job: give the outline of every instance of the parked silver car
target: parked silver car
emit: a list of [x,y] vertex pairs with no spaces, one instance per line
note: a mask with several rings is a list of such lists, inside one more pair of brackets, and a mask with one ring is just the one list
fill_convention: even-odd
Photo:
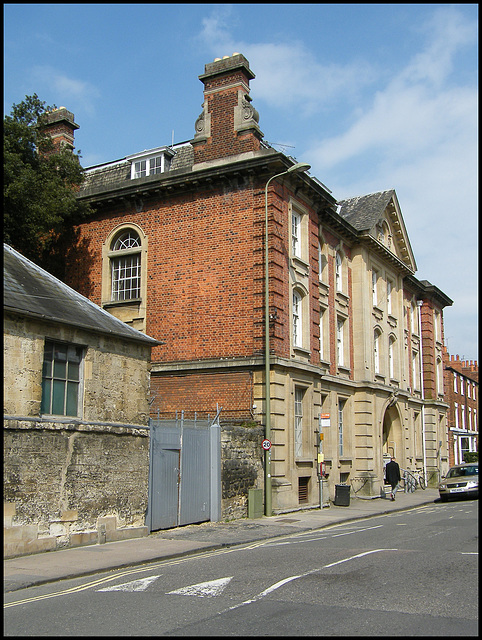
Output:
[[473,463],[467,463],[451,467],[445,477],[440,480],[439,487],[440,500],[446,501],[451,497],[464,496],[474,498],[478,498],[478,462]]

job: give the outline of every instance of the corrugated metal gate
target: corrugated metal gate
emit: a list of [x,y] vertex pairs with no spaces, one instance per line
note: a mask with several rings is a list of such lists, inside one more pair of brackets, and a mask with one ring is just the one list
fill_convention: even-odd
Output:
[[221,453],[219,411],[214,420],[186,420],[182,412],[180,419],[168,420],[149,420],[150,434],[149,496],[146,524],[151,531],[211,520],[216,521],[220,519],[221,505]]

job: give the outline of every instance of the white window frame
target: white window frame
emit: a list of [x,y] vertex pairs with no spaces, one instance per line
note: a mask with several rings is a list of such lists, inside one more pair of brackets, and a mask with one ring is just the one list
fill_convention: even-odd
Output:
[[418,317],[418,308],[416,304],[412,303],[411,307],[412,329],[412,333],[416,335],[419,335]]
[[380,342],[381,334],[380,330],[376,329],[374,331],[374,368],[375,374],[380,374]]
[[320,343],[320,359],[323,360],[325,355],[324,339],[325,335],[324,326],[325,315],[326,309],[322,307],[320,307],[320,319],[319,323],[320,339],[319,337]]
[[378,295],[377,286],[379,275],[378,271],[376,269],[372,269],[372,303],[374,307],[378,307]]
[[291,248],[293,256],[302,259],[302,240],[301,235],[302,231],[301,227],[302,221],[302,214],[297,211],[294,207],[292,207],[291,216]]
[[337,341],[337,364],[340,368],[345,366],[344,350],[344,331],[345,319],[341,317],[337,317],[337,335],[336,333]]
[[439,342],[441,333],[440,330],[440,314],[441,313],[436,310],[434,310],[434,336],[435,342]]
[[421,380],[420,382],[419,367],[419,360],[418,362],[419,352],[414,350],[412,352],[412,373],[414,390],[420,390],[420,386]]
[[441,359],[437,358],[436,364],[437,386],[437,390],[439,395],[443,395],[444,391],[443,384],[443,364]]
[[298,290],[294,290],[292,296],[292,329],[293,347],[303,347],[303,316],[302,312],[303,298]]
[[163,173],[169,170],[171,157],[175,153],[167,147],[160,147],[158,148],[149,150],[144,152],[129,156],[127,158],[131,163],[131,179],[135,179]]
[[395,355],[394,346],[396,341],[394,337],[390,335],[389,339],[388,346],[389,372],[390,379],[395,379],[395,359],[394,361]]
[[329,282],[328,273],[328,262],[326,252],[326,244],[323,239],[319,238],[318,243],[318,257],[319,263],[318,267],[319,275],[319,280],[327,286]]
[[303,387],[295,386],[294,413],[294,454],[295,458],[301,458],[303,453],[303,403],[305,392],[306,391]]
[[343,259],[339,251],[337,251],[335,257],[335,285],[336,291],[343,292]]
[[388,315],[392,315],[392,310],[393,312],[392,305],[393,307],[392,302],[393,282],[389,279],[387,279],[387,313]]
[[111,273],[111,301],[116,302],[139,299],[141,295],[141,249],[142,241],[137,231],[131,228],[124,228],[114,238],[112,242],[109,254]]
[[458,429],[459,429],[459,412],[458,410],[459,406],[457,402],[454,402],[454,416],[455,428]]
[[338,433],[338,454],[341,458],[344,454],[343,431],[344,433],[344,411],[346,404],[346,399],[342,399],[338,398],[338,419],[337,423]]

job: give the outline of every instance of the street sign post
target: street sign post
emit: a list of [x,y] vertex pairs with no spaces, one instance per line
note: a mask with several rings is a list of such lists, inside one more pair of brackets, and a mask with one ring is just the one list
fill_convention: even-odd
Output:
[[324,460],[323,445],[324,435],[322,429],[330,426],[330,414],[319,414],[319,451],[318,455],[319,473],[319,479],[320,487],[319,485],[320,501],[320,509],[323,509],[324,504],[323,499],[323,464]]

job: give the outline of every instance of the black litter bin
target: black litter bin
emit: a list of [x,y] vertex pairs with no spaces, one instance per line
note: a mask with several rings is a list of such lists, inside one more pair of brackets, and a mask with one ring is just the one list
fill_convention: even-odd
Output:
[[350,506],[350,485],[335,485],[335,493],[334,506]]

